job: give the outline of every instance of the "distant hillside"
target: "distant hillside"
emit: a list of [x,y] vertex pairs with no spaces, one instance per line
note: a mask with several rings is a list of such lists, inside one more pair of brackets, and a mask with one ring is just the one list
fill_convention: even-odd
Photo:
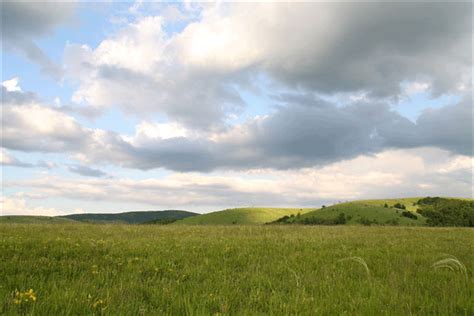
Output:
[[342,203],[320,208],[299,216],[285,216],[273,222],[275,224],[296,224],[319,225],[341,225],[345,224],[360,225],[374,225],[433,226],[474,226],[474,203],[472,199],[452,198],[428,197],[426,198],[412,198],[369,200],[365,200]]
[[16,223],[27,224],[31,224],[52,223],[50,224],[74,223],[75,221],[71,219],[67,218],[56,217],[42,216],[0,216],[0,223]]
[[286,215],[304,214],[314,209],[286,208],[236,208],[234,209],[229,209],[187,218],[176,222],[176,224],[205,225],[212,225],[255,224],[262,224],[271,222]]
[[72,223],[83,222],[106,223],[149,224],[163,225],[167,224],[212,225],[229,225],[282,224],[331,225],[391,225],[414,226],[461,226],[474,227],[474,200],[463,198],[425,197],[352,201],[319,208],[265,208],[259,207],[230,209],[204,214],[200,214],[178,210],[155,211],[91,214],[75,214],[57,217],[37,216],[0,216],[0,223]]
[[353,224],[370,225],[375,224],[413,226],[420,226],[425,224],[426,219],[421,215],[409,210],[375,205],[368,203],[356,201],[338,204],[312,211],[298,217],[292,217],[280,219],[276,222],[283,223],[310,224],[319,225],[330,225]]
[[62,218],[85,222],[98,222],[105,223],[112,222],[120,223],[137,224],[155,221],[170,220],[178,220],[199,215],[196,213],[179,210],[167,210],[163,211],[147,211],[135,212],[113,213],[95,213],[73,214],[60,217]]
[[314,224],[317,224],[317,219],[322,219],[321,224],[332,224],[331,222],[340,219],[338,223],[334,222],[334,224],[349,224],[372,225],[392,225],[415,226],[420,226],[425,224],[426,220],[422,215],[416,213],[416,212],[405,209],[367,204],[362,202],[350,202],[335,205],[317,210],[307,214],[306,214],[296,221],[298,222],[312,224],[311,220],[315,220]]

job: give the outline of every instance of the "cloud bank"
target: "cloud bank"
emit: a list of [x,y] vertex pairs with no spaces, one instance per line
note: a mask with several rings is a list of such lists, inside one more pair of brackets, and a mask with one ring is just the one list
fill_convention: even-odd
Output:
[[85,45],[71,44],[66,48],[65,61],[70,77],[79,82],[79,87],[74,96],[75,100],[99,107],[118,106],[129,113],[144,117],[151,113],[162,114],[191,128],[207,129],[221,127],[230,115],[239,113],[246,104],[241,95],[241,90],[258,91],[258,78],[265,77],[272,85],[272,89],[296,89],[328,95],[344,93],[366,93],[369,97],[396,99],[402,94],[402,82],[427,81],[434,96],[452,92],[471,84],[471,3],[401,3],[300,3],[296,4],[274,3],[251,4],[247,3],[224,4],[204,7],[199,20],[188,24],[181,32],[169,34],[165,30],[167,20],[159,16],[144,16],[130,23],[94,48]]
[[297,170],[255,170],[251,172],[229,172],[208,174],[196,173],[176,173],[160,178],[133,179],[124,177],[115,179],[99,178],[85,178],[73,179],[54,176],[26,180],[6,181],[5,188],[15,187],[28,188],[40,199],[60,197],[75,200],[99,202],[103,201],[120,203],[131,202],[147,207],[186,207],[202,211],[210,211],[214,207],[223,207],[261,205],[270,205],[312,207],[327,203],[355,199],[385,197],[398,197],[410,191],[413,196],[426,195],[470,196],[472,190],[470,171],[473,162],[472,158],[461,156],[452,156],[449,152],[431,148],[419,148],[410,150],[390,150],[371,156],[360,156],[353,159],[327,165],[320,168],[305,168]]
[[281,105],[275,113],[253,119],[220,133],[206,134],[192,133],[177,125],[138,125],[135,135],[122,135],[112,131],[86,128],[70,116],[32,99],[28,101],[28,93],[4,90],[5,100],[11,100],[10,93],[14,93],[23,103],[13,102],[5,103],[2,114],[4,129],[2,137],[3,147],[16,150],[43,152],[69,152],[85,163],[109,163],[129,168],[146,169],[163,168],[175,171],[194,171],[207,172],[219,169],[244,170],[267,168],[276,169],[294,169],[323,165],[363,155],[370,155],[389,149],[398,149],[430,146],[448,150],[454,154],[472,155],[472,110],[470,102],[467,98],[456,104],[424,111],[415,123],[405,118],[383,103],[359,103],[342,106],[308,96],[285,95],[280,98]]

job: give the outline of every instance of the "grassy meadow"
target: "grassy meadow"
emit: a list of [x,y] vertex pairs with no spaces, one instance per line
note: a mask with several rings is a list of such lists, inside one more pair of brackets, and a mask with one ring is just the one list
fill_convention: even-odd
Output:
[[250,226],[141,225],[64,223],[60,224],[0,224],[0,315],[94,315],[257,315],[261,314],[402,315],[472,315],[474,311],[473,290],[474,230],[469,228],[431,228],[425,227],[276,225]]

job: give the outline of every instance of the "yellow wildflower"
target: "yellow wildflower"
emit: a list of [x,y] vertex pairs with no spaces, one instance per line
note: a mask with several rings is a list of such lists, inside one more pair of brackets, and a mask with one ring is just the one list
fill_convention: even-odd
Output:
[[91,305],[93,309],[101,309],[102,311],[108,308],[107,307],[105,300],[99,299],[97,300]]
[[13,300],[14,304],[19,305],[23,302],[26,304],[30,302],[36,302],[37,298],[35,292],[30,287],[30,289],[24,292],[18,291],[20,290],[15,290],[14,294],[14,298]]

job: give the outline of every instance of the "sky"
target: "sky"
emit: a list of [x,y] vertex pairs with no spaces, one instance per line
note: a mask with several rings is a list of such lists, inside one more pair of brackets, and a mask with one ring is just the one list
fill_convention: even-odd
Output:
[[63,215],[73,213],[181,209],[203,213],[238,206],[272,206],[314,207],[346,200],[424,196],[473,197],[472,3],[411,2],[205,2],[42,2],[2,1],[2,102],[1,169],[2,180],[1,215]]

